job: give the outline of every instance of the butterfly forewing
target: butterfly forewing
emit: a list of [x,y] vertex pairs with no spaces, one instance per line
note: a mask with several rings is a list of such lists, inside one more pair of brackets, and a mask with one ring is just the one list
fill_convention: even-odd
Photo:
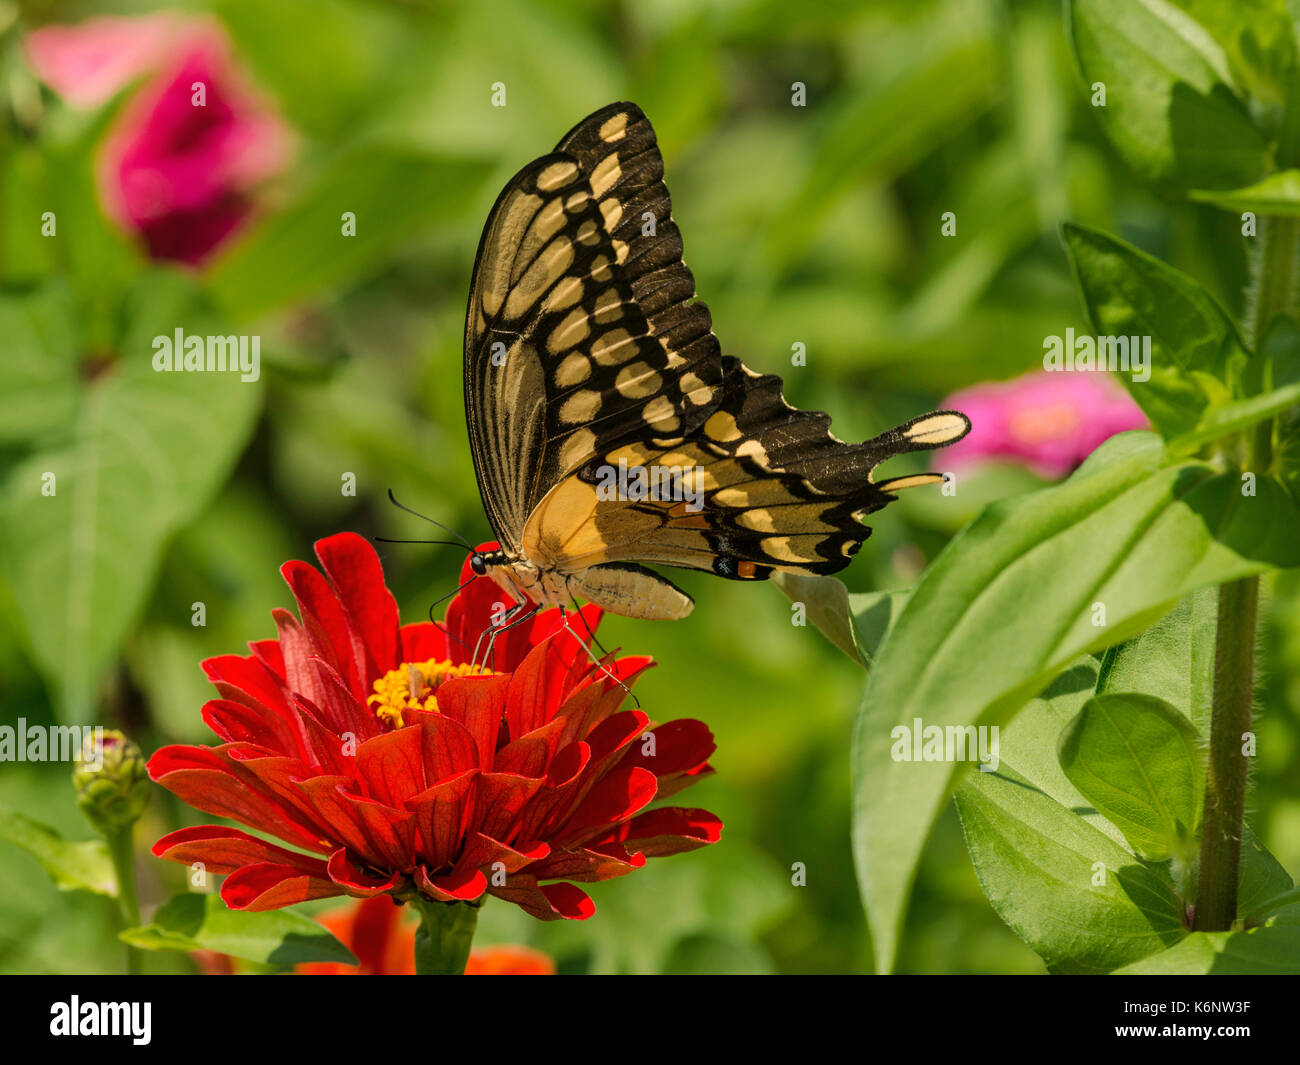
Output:
[[509,549],[519,549],[527,517],[565,474],[625,442],[651,437],[668,438],[689,434],[708,416],[721,375],[721,356],[706,306],[694,300],[694,278],[681,260],[681,248],[652,127],[634,104],[615,104],[591,116],[562,139],[555,152],[527,166],[512,179],[495,204],[482,237],[468,307],[465,349],[465,392],[471,444],[484,505],[497,537]]

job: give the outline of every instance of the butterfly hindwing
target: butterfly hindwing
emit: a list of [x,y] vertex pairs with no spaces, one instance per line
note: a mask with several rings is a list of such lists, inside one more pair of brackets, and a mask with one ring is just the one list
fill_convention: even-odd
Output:
[[[639,561],[706,570],[731,579],[763,579],[775,569],[806,574],[831,574],[845,567],[871,531],[859,520],[896,498],[890,491],[941,479],[932,473],[873,483],[873,468],[893,455],[941,446],[963,436],[970,425],[963,415],[945,411],[925,415],[862,444],[848,445],[832,436],[826,414],[790,408],[782,396],[778,376],[755,374],[734,358],[726,358],[717,402],[698,431],[680,439],[643,438],[590,461],[559,484],[531,515],[524,535],[524,552],[566,573],[614,561]],[[600,485],[619,469],[657,471],[661,499],[610,498]]]
[[690,432],[705,419],[721,377],[721,355],[706,306],[694,298],[694,278],[681,260],[681,243],[663,178],[663,165],[650,123],[634,104],[614,104],[589,117],[561,140],[556,151],[524,167],[509,183],[492,210],[480,244],[467,315],[465,349],[465,393],[472,451],[485,507],[499,541],[517,550],[528,515],[566,474],[623,442]]

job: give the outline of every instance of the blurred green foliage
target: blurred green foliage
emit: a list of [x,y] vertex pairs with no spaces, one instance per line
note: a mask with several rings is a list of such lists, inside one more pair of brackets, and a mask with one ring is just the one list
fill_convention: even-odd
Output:
[[[1043,336],[1087,327],[1056,230],[1067,217],[1115,233],[1203,280],[1238,315],[1247,267],[1230,215],[1155,194],[1109,148],[1076,74],[1056,0],[883,0],[795,6],[775,0],[392,3],[375,0],[221,0],[172,6],[220,18],[241,62],[297,132],[296,161],[269,189],[263,217],[198,274],[151,263],[104,219],[92,189],[95,153],[120,99],[99,113],[75,112],[34,83],[22,60],[21,33],[43,23],[157,10],[157,4],[43,2],[1,5],[0,128],[0,692],[4,721],[96,721],[125,730],[149,752],[167,741],[207,742],[198,710],[211,693],[197,662],[274,634],[269,609],[292,603],[276,569],[336,530],[416,539],[427,527],[387,504],[385,490],[478,541],[487,537],[462,423],[461,334],[471,264],[484,217],[503,182],[589,112],[619,97],[638,101],[657,128],[687,255],[725,351],[784,377],[790,402],[832,412],[838,436],[860,440],[929,407],[954,388],[1040,366]],[[849,741],[862,673],[811,628],[792,628],[789,602],[774,589],[681,575],[699,605],[688,621],[659,625],[609,618],[603,640],[660,661],[637,690],[652,717],[699,716],[717,733],[716,774],[689,795],[727,824],[721,844],[594,888],[596,918],[544,926],[499,903],[485,907],[478,941],[534,943],[572,972],[867,972],[872,960],[849,851]],[[913,972],[1043,972],[1043,963],[998,920],[980,890],[950,808],[921,863],[898,968]],[[110,901],[57,893],[26,853],[0,847],[0,971],[115,971]],[[1300,866],[1300,593],[1293,574],[1277,581],[1265,654],[1256,826],[1289,868]],[[845,581],[854,593],[902,588],[983,503],[1039,483],[1023,470],[994,469],[965,481],[958,506],[940,506],[919,491],[883,513]],[[182,323],[190,333],[257,331],[263,338],[263,381],[219,390],[200,374],[151,382],[148,337]],[[461,555],[444,547],[387,546],[381,554],[406,621],[454,586]],[[0,802],[85,839],[64,766],[0,768]],[[138,834],[145,919],[182,881],[143,849],[166,829],[202,818],[158,790]],[[78,520],[33,495],[33,478],[54,467]],[[35,238],[41,211],[58,210],[63,240]],[[358,238],[340,240],[338,217],[356,211]],[[164,953],[147,964],[175,972],[189,963]],[[944,211],[957,213],[956,237],[939,235]],[[807,107],[790,106],[794,81],[806,83]],[[494,82],[506,83],[507,107],[489,105]],[[807,344],[807,367],[790,366],[794,343]],[[206,603],[207,626],[191,626],[192,603]],[[340,493],[342,474],[356,474],[356,496]]]

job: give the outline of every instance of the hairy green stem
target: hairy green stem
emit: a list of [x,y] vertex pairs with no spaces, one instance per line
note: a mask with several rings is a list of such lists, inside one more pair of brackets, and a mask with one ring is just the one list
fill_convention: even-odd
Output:
[[[133,841],[134,825],[129,825],[106,833],[106,839],[118,885],[118,903],[125,928],[135,928],[140,922],[134,863]],[[129,975],[141,974],[142,969],[140,950],[130,945],[126,945],[126,968]]]
[[1253,677],[1259,581],[1254,577],[1222,585],[1219,592],[1213,691],[1213,710],[1194,928],[1204,931],[1229,930],[1236,918],[1237,894],[1249,761],[1244,751],[1246,733],[1250,732],[1253,695]]
[[472,903],[443,903],[418,896],[411,901],[421,916],[421,924],[415,939],[415,961],[417,975],[463,975],[468,961],[480,906]]

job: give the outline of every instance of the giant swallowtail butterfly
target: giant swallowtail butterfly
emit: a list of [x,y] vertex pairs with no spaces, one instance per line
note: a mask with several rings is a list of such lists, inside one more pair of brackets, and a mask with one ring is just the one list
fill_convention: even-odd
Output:
[[793,409],[782,398],[780,377],[757,374],[722,351],[685,263],[654,131],[640,108],[617,102],[585,118],[551,152],[527,165],[506,185],[491,211],[480,241],[469,298],[464,343],[464,389],[470,444],[482,500],[500,548],[471,557],[474,572],[489,574],[525,608],[588,601],[623,616],[677,620],[692,611],[693,599],[641,562],[702,570],[735,580],[763,580],[775,571],[828,575],[844,568],[871,531],[859,519],[892,501],[896,490],[940,481],[935,473],[872,481],[875,466],[894,455],[953,443],[970,430],[963,413],[928,413],[863,443],[847,445],[830,434],[827,414]]

